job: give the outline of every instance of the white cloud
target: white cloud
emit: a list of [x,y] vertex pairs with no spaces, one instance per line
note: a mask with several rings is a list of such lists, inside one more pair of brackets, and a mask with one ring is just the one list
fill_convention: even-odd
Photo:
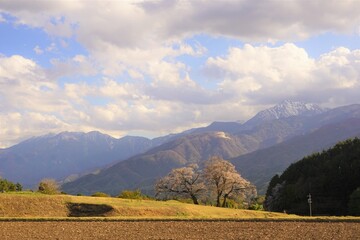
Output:
[[275,90],[281,86],[286,94],[290,94],[297,89],[305,87],[311,79],[310,73],[314,67],[314,61],[309,58],[305,50],[297,47],[293,44],[286,44],[280,47],[272,48],[266,46],[254,47],[248,44],[241,48],[230,48],[227,57],[208,58],[206,66],[207,75],[226,80],[220,84],[223,89],[236,92],[243,95],[252,95],[258,92],[262,93]]
[[57,51],[57,47],[55,43],[51,43],[46,49],[47,52],[56,52]]
[[[354,32],[359,24],[359,16],[360,4],[357,0],[341,1],[323,1],[304,2],[300,0],[285,1],[273,0],[264,0],[254,1],[250,0],[240,1],[173,1],[170,5],[167,0],[152,2],[145,1],[143,5],[148,14],[159,15],[163,18],[167,19],[167,26],[163,28],[166,36],[183,36],[190,33],[198,32],[235,37],[245,40],[266,41],[272,39],[292,40],[305,38],[311,35],[329,31],[342,32]],[[181,14],[181,18],[176,17]]]
[[272,48],[264,46],[256,47],[249,45],[245,45],[244,48],[231,48],[226,56],[208,59],[205,71],[209,77],[224,79],[219,84],[223,91],[238,95],[239,100],[252,104],[275,104],[284,99],[297,99],[311,102],[314,101],[321,103],[329,104],[338,98],[338,105],[341,103],[345,104],[360,101],[360,97],[354,95],[354,92],[360,92],[360,50],[356,50],[352,51],[343,47],[338,48],[333,51],[323,55],[318,59],[313,59],[309,57],[305,50],[289,43],[281,46]]
[[42,68],[38,66],[35,62],[18,55],[16,55],[9,57],[0,57],[0,92],[2,97],[1,108],[4,111],[23,111],[24,108],[30,111],[39,111],[46,112],[53,108],[60,108],[65,105],[58,96],[58,86],[47,78],[45,73]]
[[55,53],[53,52],[58,52],[58,49],[55,43],[51,43],[49,46],[44,49],[43,50],[40,46],[36,45],[33,49],[36,54],[39,55],[43,54],[45,52],[50,52]]
[[338,1],[307,1],[305,5],[302,0],[282,1],[278,0],[206,1],[201,0],[157,1],[93,1],[76,0],[65,1],[20,0],[16,1],[1,1],[0,6],[0,23],[3,13],[15,17],[15,23],[42,29],[51,37],[54,43],[47,47],[35,46],[34,51],[38,54],[48,51],[56,54],[75,40],[83,46],[87,53],[75,54],[67,58],[63,56],[51,60],[52,67],[44,69],[33,60],[17,55],[8,57],[0,55],[0,120],[6,141],[0,142],[0,146],[7,145],[25,137],[51,131],[71,130],[76,131],[96,129],[119,136],[131,132],[145,132],[153,135],[187,129],[214,121],[245,120],[266,105],[273,104],[287,98],[331,104],[345,104],[359,101],[359,71],[360,51],[345,48],[338,48],[315,59],[311,58],[305,50],[290,43],[275,47],[246,45],[242,48],[231,47],[226,55],[209,57],[205,64],[205,74],[215,82],[214,87],[209,89],[191,76],[190,66],[178,60],[178,56],[206,57],[207,49],[199,44],[186,44],[187,40],[198,34],[229,37],[245,41],[272,42],[305,38],[326,32],[345,33],[354,33],[359,29],[360,15],[360,2],[356,0]]
[[336,1],[319,0],[305,3],[301,0],[284,1],[276,0],[261,0],[255,1],[249,0],[235,1],[231,0],[213,1],[196,0],[192,1],[187,0],[171,1],[166,0],[154,1],[91,1],[91,5],[85,0],[63,1],[33,1],[22,0],[18,1],[1,1],[0,10],[16,16],[18,24],[24,24],[44,28],[50,35],[69,37],[76,33],[80,41],[90,49],[96,48],[103,43],[111,44],[120,47],[137,47],[175,39],[179,39],[197,33],[204,33],[229,36],[247,40],[266,41],[270,39],[278,39],[289,40],[307,37],[311,35],[329,31],[340,32],[357,32],[359,25],[359,16],[360,4],[358,0]]
[[[262,108],[287,98],[329,104],[349,104],[360,100],[360,50],[351,50],[344,48],[338,48],[316,59],[309,57],[305,50],[293,44],[285,44],[278,47],[258,46],[246,45],[242,48],[230,48],[227,56],[208,58],[206,67],[209,75],[217,77],[218,88],[210,91],[205,89],[186,75],[178,74],[187,67],[181,64],[174,64],[161,62],[147,67],[156,81],[146,81],[142,79],[132,82],[125,82],[105,77],[92,82],[81,82],[67,83],[62,87],[47,75],[45,70],[40,67],[33,61],[20,56],[0,57],[0,110],[0,117],[5,139],[0,144],[4,146],[29,136],[50,132],[57,132],[65,130],[77,131],[94,129],[120,136],[127,133],[138,132],[154,135],[183,130],[191,127],[200,126],[215,120],[224,121],[245,120]],[[72,58],[72,63],[84,64],[89,60],[84,56],[79,55]]]
[[66,129],[67,125],[55,116],[50,114],[46,114],[35,112],[10,112],[4,113],[0,112],[0,117],[1,133],[2,137],[0,143],[0,147],[6,147],[10,146],[15,143],[28,138],[46,133],[53,132],[58,132]]
[[12,81],[13,83],[19,81],[17,80],[23,78],[28,77],[32,77],[38,73],[39,73],[39,71],[38,67],[34,61],[30,60],[18,55],[14,55],[14,56],[8,58],[0,56],[0,79],[1,79],[0,83],[5,83],[5,81],[9,81],[8,82]]
[[0,23],[2,23],[6,22],[6,20],[2,15],[1,13],[0,16]]
[[[191,55],[204,53],[202,45],[198,47],[198,51],[181,43],[183,39],[199,33],[232,37],[247,41],[268,41],[301,39],[326,32],[346,33],[355,33],[359,30],[360,16],[360,4],[359,0],[335,1],[322,0],[305,3],[301,0],[283,1],[278,0],[208,1],[199,0],[191,1],[186,0],[172,1],[165,0],[155,1],[91,1],[91,5],[82,0],[72,1],[31,1],[22,0],[18,1],[3,1],[0,5],[0,11],[17,17],[17,23],[42,28],[51,36],[66,37],[76,36],[77,40],[88,50],[91,56],[103,68],[103,73],[109,76],[119,75],[131,67],[137,69],[137,76],[141,76],[144,66],[150,61],[158,61],[170,56],[186,54]],[[181,44],[179,48],[177,43]]]
[[95,64],[92,60],[87,57],[83,55],[76,55],[70,59],[65,60],[55,59],[51,59],[50,63],[51,61],[52,66],[48,71],[48,73],[50,77],[55,79],[60,77],[69,76],[92,76],[97,74],[99,70],[97,68]]
[[37,45],[36,45],[33,50],[34,50],[34,52],[38,55],[40,55],[44,53],[44,51]]

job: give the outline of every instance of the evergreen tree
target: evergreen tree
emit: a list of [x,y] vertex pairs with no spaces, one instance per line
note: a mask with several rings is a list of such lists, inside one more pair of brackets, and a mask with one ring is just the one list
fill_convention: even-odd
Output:
[[289,213],[307,215],[309,212],[309,208],[306,195],[311,194],[313,203],[312,205],[314,214],[339,215],[344,215],[348,214],[348,204],[352,203],[356,200],[349,201],[352,195],[357,196],[355,191],[360,185],[360,140],[357,138],[340,142],[330,149],[321,153],[316,153],[310,156],[306,157],[300,161],[289,166],[280,177],[275,176],[271,181],[267,190],[265,203],[264,204],[267,210],[281,212],[285,210]]

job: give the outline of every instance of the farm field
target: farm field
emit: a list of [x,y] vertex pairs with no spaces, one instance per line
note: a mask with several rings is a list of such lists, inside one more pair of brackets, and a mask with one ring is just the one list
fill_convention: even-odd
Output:
[[93,197],[62,195],[46,195],[27,192],[23,193],[0,193],[0,239],[104,239],[360,239],[360,219],[356,217],[330,217],[312,218],[273,212],[220,208],[209,206],[199,206],[173,201],[134,200],[128,199]]
[[279,221],[114,221],[110,222],[104,221],[78,221],[72,222],[64,221],[60,222],[52,221],[37,222],[27,221],[0,221],[0,239],[6,240],[25,239],[360,239],[360,228],[359,223],[349,222],[333,222]]

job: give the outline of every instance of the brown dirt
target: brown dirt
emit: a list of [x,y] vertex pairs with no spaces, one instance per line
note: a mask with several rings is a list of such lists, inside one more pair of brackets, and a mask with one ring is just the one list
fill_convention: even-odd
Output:
[[360,239],[360,223],[348,222],[303,222],[271,221],[256,222],[246,221],[234,222],[236,221],[144,221],[94,222],[58,222],[54,221],[42,222],[30,222],[17,221],[13,222],[0,222],[0,239],[4,240],[13,239],[121,239],[281,239]]

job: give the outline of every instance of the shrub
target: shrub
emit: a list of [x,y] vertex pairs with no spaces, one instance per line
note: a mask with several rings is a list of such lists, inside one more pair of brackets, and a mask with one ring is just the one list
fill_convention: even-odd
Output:
[[252,199],[250,203],[249,209],[252,210],[264,210],[264,209],[263,205],[265,200],[265,196],[261,195],[262,196],[258,196]]
[[143,195],[139,189],[134,191],[130,190],[125,190],[120,193],[120,195],[118,195],[118,198],[131,199],[150,199],[150,197]]
[[228,200],[225,205],[224,207],[228,208],[239,209],[244,209],[244,203],[241,201],[233,199],[228,199]]
[[96,192],[91,195],[93,197],[109,197],[111,196],[107,194],[102,192]]
[[59,194],[59,186],[57,182],[53,179],[43,179],[39,184],[38,188],[38,192],[45,194]]
[[260,211],[264,210],[264,209],[262,204],[255,203],[253,204],[249,207],[249,210],[256,210]]

